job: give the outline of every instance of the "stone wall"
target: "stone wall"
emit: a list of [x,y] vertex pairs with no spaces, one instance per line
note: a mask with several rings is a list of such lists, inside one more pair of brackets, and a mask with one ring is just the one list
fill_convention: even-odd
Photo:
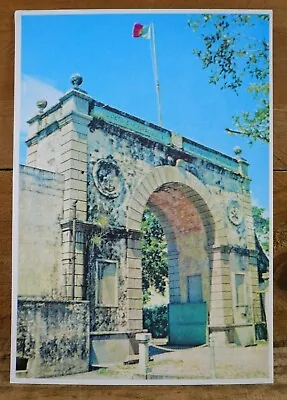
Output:
[[[182,149],[160,143],[116,126],[112,126],[100,121],[96,129],[87,135],[88,167],[88,220],[92,222],[102,215],[108,215],[110,224],[116,226],[126,226],[126,211],[130,198],[138,184],[146,174],[151,173],[154,167],[163,166],[175,166],[181,160],[181,167],[196,177],[218,198],[220,203],[227,204],[229,200],[235,198],[241,203],[243,208],[248,200],[244,196],[245,192],[249,190],[249,179],[235,169],[237,162],[233,160],[232,168],[225,168],[217,164],[216,154],[210,149],[210,161],[187,152]],[[109,187],[108,183],[115,187]]]
[[19,211],[18,250],[18,295],[23,296],[39,296],[51,298],[61,295],[61,290],[62,286],[61,277],[62,273],[61,268],[62,251],[61,247],[62,239],[61,234],[60,219],[62,218],[63,196],[63,190],[64,180],[62,175],[55,173],[25,166],[21,166],[19,177]]
[[17,337],[17,358],[28,360],[27,369],[24,376],[28,378],[52,377],[89,371],[89,307],[88,302],[30,300],[18,299],[18,306]]

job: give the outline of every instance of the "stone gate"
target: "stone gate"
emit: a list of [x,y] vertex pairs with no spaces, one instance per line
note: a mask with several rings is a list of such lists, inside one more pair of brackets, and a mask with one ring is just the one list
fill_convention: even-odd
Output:
[[[98,363],[103,347],[97,346],[105,339],[132,337],[134,333],[142,330],[142,306],[141,223],[144,210],[147,205],[159,220],[167,240],[170,296],[169,305],[171,321],[175,316],[176,324],[170,327],[170,340],[183,343],[187,340],[192,344],[198,343],[198,314],[205,313],[203,320],[204,342],[211,331],[218,343],[254,344],[255,328],[263,322],[258,289],[258,263],[251,205],[248,163],[243,159],[239,147],[235,151],[235,158],[206,147],[168,130],[147,122],[95,100],[80,88],[82,78],[76,76],[73,80],[74,86],[53,106],[47,109],[44,101],[38,102],[39,113],[29,120],[28,149],[26,171],[47,170],[62,181],[62,202],[57,224],[61,234],[53,249],[62,253],[51,266],[46,258],[42,260],[45,271],[50,267],[51,280],[47,279],[45,287],[39,295],[77,301],[88,301],[90,305],[90,326],[93,362]],[[190,325],[195,328],[184,332],[184,326],[179,330],[181,304],[190,306]],[[20,277],[26,266],[19,264]],[[23,284],[26,288],[30,285],[26,279]]]

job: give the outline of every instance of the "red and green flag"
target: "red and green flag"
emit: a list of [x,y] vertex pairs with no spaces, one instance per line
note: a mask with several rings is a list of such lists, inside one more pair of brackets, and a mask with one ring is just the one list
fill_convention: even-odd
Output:
[[150,39],[151,37],[151,32],[150,25],[143,25],[139,23],[135,23],[133,29],[132,36],[135,38],[141,38]]

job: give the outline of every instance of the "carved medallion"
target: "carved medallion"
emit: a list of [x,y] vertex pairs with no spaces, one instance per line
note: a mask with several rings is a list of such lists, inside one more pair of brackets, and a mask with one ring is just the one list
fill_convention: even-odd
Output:
[[238,201],[234,199],[233,199],[229,201],[227,208],[227,214],[228,218],[232,224],[236,225],[236,226],[241,224],[243,220],[243,212],[241,207]]
[[98,189],[100,193],[107,197],[112,198],[119,196],[121,189],[122,181],[122,177],[120,169],[117,164],[115,160],[110,156],[105,159],[98,160],[93,169],[93,177],[95,184]]

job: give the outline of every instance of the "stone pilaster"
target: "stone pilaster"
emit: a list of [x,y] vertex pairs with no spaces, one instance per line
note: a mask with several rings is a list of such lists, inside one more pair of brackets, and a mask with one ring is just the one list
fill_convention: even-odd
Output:
[[143,305],[142,282],[142,269],[141,258],[142,254],[141,250],[140,233],[135,231],[128,234],[127,245],[127,277],[128,283],[127,287],[128,313],[128,330],[135,331],[142,330],[143,327],[142,322],[142,309]]
[[89,105],[92,99],[84,93],[77,90],[72,90],[59,100],[62,102],[62,108],[64,117],[61,122],[62,137],[61,158],[61,168],[60,172],[64,174],[65,179],[64,198],[64,219],[69,220],[72,216],[72,204],[77,199],[77,219],[85,221],[87,217],[87,135],[89,131],[88,125],[92,118],[88,115]]
[[262,321],[262,307],[260,302],[259,285],[259,280],[257,262],[257,257],[253,255],[249,256],[249,267],[251,279],[251,298],[253,313],[254,323],[261,323]]
[[[75,254],[73,254],[73,234],[72,223],[67,223],[62,226],[62,257],[63,273],[64,277],[63,281],[64,286],[63,291],[65,297],[72,299],[74,292],[74,299],[83,299],[84,295],[84,243],[85,239],[84,236],[84,232],[80,228],[79,224],[76,224],[76,233]],[[75,257],[74,263],[73,261],[73,257]]]
[[229,328],[233,323],[232,298],[229,263],[229,254],[220,247],[214,247],[211,255],[212,259],[211,284],[210,309],[209,312],[210,317],[209,320],[210,330],[214,332],[215,343],[225,344],[228,340],[228,336]]

